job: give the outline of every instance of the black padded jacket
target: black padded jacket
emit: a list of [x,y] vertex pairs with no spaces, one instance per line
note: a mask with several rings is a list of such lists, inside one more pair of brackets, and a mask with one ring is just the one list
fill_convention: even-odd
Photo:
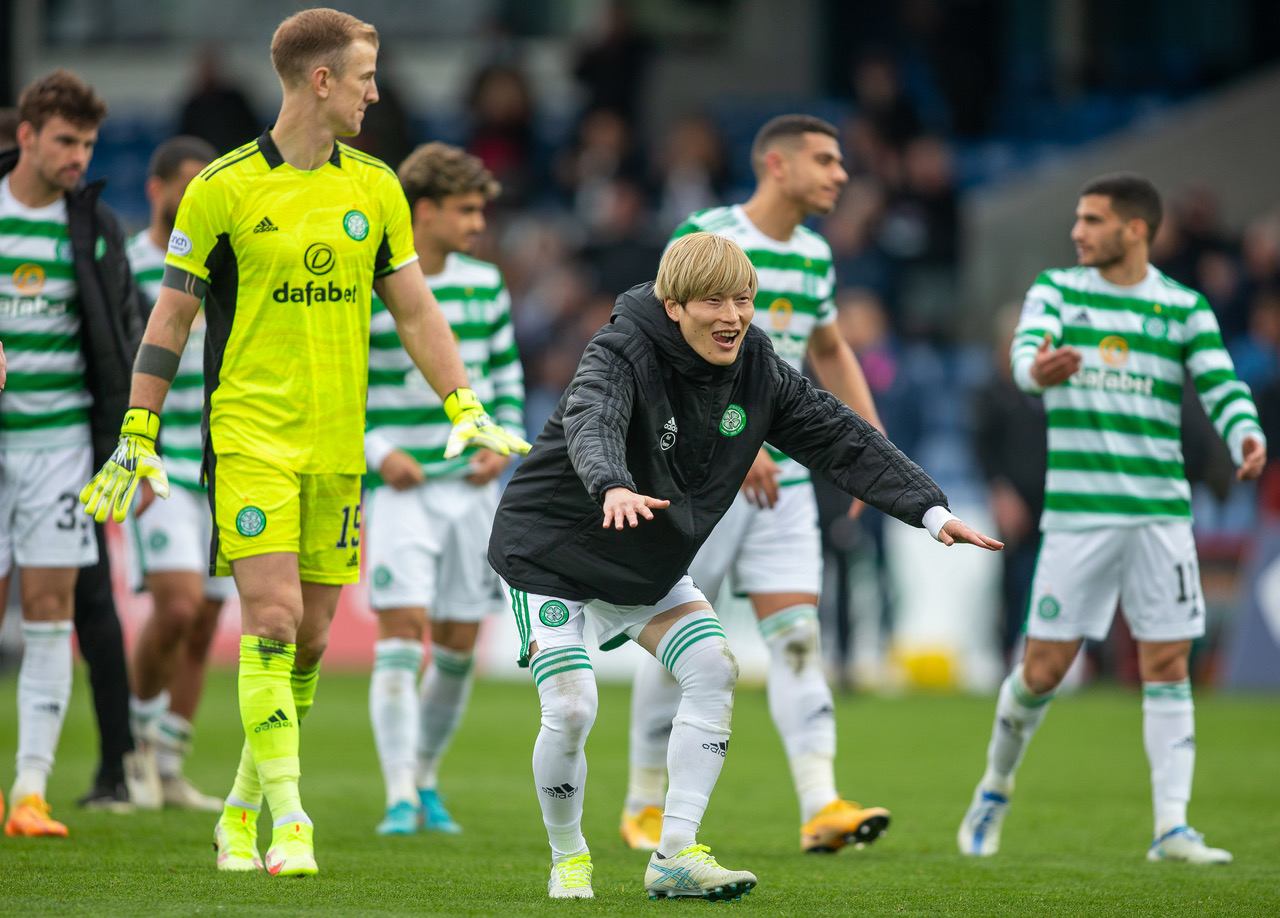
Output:
[[[133,365],[145,326],[144,307],[126,255],[126,238],[113,211],[99,199],[105,181],[80,185],[66,195],[68,226],[81,315],[81,344],[86,363],[86,387],[94,400],[89,412],[95,471],[105,463],[116,447],[129,402]],[[17,162],[19,150],[0,153],[0,178],[12,171]]]
[[[610,322],[593,337],[563,398],[504,491],[493,528],[487,557],[497,573],[515,589],[577,600],[599,599],[616,604],[654,604],[685,574],[698,549],[733,502],[762,444],[767,441],[853,495],[913,526],[921,527],[924,511],[947,500],[936,483],[868,423],[829,393],[816,389],[773,351],[768,335],[750,326],[734,364],[720,368],[699,357],[664,311],[649,282],[619,296]],[[603,494],[616,485],[672,503],[635,528],[602,528]]]

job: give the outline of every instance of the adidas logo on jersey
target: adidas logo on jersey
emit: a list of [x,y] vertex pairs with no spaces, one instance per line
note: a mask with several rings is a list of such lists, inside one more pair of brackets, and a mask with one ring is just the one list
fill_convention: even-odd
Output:
[[347,568],[357,568],[359,565],[359,556],[358,551],[354,551],[346,564]]
[[567,799],[573,797],[576,793],[577,788],[571,785],[566,783],[556,787],[544,787],[540,789],[549,796],[554,798],[563,799]]
[[664,429],[674,434],[678,432],[678,428],[674,417],[673,415],[664,425]]
[[1088,309],[1080,308],[1074,315],[1072,319],[1073,324],[1080,325],[1091,325],[1091,321]]
[[285,728],[293,726],[283,711],[284,710],[278,708],[272,715],[254,728],[255,733],[263,732],[268,730]]
[[272,222],[268,217],[264,217],[253,230],[254,233],[260,233],[278,231],[279,227],[272,223]]

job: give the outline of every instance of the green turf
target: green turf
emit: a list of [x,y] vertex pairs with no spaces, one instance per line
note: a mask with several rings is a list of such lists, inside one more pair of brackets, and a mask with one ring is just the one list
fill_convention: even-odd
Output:
[[[962,697],[854,698],[838,700],[841,783],[847,794],[894,811],[890,833],[870,849],[826,856],[800,855],[794,796],[761,689],[739,691],[731,751],[700,836],[726,865],[757,872],[759,889],[740,903],[650,902],[641,888],[646,855],[626,850],[615,833],[625,782],[627,692],[620,687],[603,687],[598,721],[587,748],[591,765],[585,828],[593,852],[595,900],[551,903],[544,896],[549,857],[528,765],[537,724],[537,697],[531,685],[481,683],[441,777],[451,810],[467,831],[459,837],[378,838],[373,833],[384,799],[367,716],[367,676],[326,672],[303,734],[303,796],[316,830],[321,876],[303,881],[215,873],[209,815],[172,812],[125,816],[80,813],[71,802],[90,783],[94,745],[86,683],[78,681],[50,793],[55,813],[71,827],[69,840],[0,838],[0,915],[93,914],[114,915],[643,914],[716,908],[777,915],[1029,915],[1274,916],[1280,911],[1280,704],[1275,699],[1197,695],[1199,752],[1192,820],[1210,841],[1234,851],[1236,863],[1216,869],[1144,862],[1150,829],[1148,776],[1141,738],[1140,702],[1136,691],[1096,691],[1058,701],[1028,755],[998,858],[974,862],[955,853],[954,832],[982,766],[993,701]],[[219,794],[228,788],[240,745],[232,673],[212,675],[189,773],[205,790]],[[15,735],[13,673],[0,678],[0,780],[8,790]]]

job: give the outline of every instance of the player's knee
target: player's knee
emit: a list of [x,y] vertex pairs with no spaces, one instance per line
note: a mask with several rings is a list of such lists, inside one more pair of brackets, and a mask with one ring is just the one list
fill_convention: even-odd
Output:
[[[783,663],[797,675],[820,664],[820,648],[819,625],[816,616],[799,619],[787,624],[766,638],[771,656],[777,662]],[[766,619],[761,624],[761,630],[764,631],[770,620]]]
[[545,728],[561,733],[571,746],[583,745],[596,717],[598,702],[598,695],[592,670],[571,671],[549,676],[539,685],[542,711],[542,723]]
[[199,614],[199,605],[185,596],[170,597],[163,605],[156,608],[157,623],[162,630],[163,638],[169,643],[176,643],[184,638],[192,628]]
[[322,634],[310,636],[296,645],[295,654],[295,668],[299,670],[311,669],[319,665],[328,644],[328,631]]
[[1024,660],[1022,671],[1022,679],[1028,689],[1036,695],[1042,695],[1054,691],[1062,681],[1070,664],[1070,659],[1065,664],[1053,659],[1041,658]]
[[36,591],[22,597],[23,617],[29,621],[70,621],[73,617],[73,601],[71,592],[51,589]]
[[699,641],[688,649],[676,663],[675,675],[681,685],[683,694],[727,694],[731,699],[739,674],[739,665],[726,640],[722,636],[714,635]]

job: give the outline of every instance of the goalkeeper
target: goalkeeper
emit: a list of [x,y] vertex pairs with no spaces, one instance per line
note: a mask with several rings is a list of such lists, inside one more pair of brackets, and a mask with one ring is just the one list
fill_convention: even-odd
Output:
[[342,585],[358,580],[360,506],[371,287],[390,310],[405,349],[443,401],[454,430],[448,448],[456,455],[467,441],[504,454],[529,447],[490,422],[470,388],[449,327],[417,266],[407,203],[393,170],[335,140],[358,133],[365,108],[378,100],[374,76],[379,38],[374,27],[334,10],[312,8],[284,20],[273,37],[270,54],[285,95],[274,129],[207,166],[186,189],[169,244],[164,279],[134,370],[131,399],[116,453],[80,495],[94,517],[123,519],[139,481],[147,478],[160,497],[168,494],[168,480],[154,448],[160,411],[202,297],[206,311],[204,467],[213,519],[211,574],[233,574],[243,607],[238,702],[247,739],[234,785],[215,830],[218,867],[223,870],[260,869],[256,840],[257,812],[264,796],[273,816],[273,835],[264,863],[272,875],[315,875],[313,827],[299,799],[299,724],[314,699],[318,669]]

